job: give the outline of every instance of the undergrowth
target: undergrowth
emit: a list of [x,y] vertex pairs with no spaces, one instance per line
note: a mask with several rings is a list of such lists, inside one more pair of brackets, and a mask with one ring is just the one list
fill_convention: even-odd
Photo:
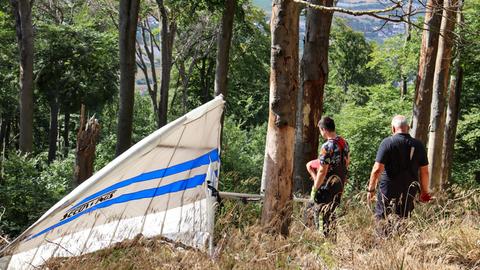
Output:
[[216,248],[213,256],[208,256],[206,252],[184,247],[161,238],[146,239],[140,236],[133,240],[126,241],[111,248],[74,258],[57,258],[46,263],[43,268],[54,269],[277,269],[281,268],[294,269],[471,269],[480,269],[480,189],[464,190],[453,188],[449,193],[438,198],[434,203],[417,205],[411,219],[401,221],[401,229],[388,238],[381,238],[375,232],[375,223],[370,205],[365,204],[365,193],[345,198],[338,212],[336,239],[325,238],[315,229],[304,225],[302,206],[296,205],[288,237],[266,234],[259,224],[261,209],[259,204],[245,204],[234,202],[226,202],[221,212],[216,225]]

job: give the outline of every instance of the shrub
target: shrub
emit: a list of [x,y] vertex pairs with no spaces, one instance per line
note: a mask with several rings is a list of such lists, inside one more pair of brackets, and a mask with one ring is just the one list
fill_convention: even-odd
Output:
[[31,157],[17,153],[10,153],[4,164],[4,176],[3,180],[0,184],[0,206],[5,208],[5,212],[0,222],[0,230],[3,234],[7,234],[11,237],[16,236],[24,230],[35,221],[47,210],[65,195],[69,189],[71,183],[73,171],[73,155],[69,155],[65,160],[58,160],[48,165],[46,162],[46,153],[42,153],[36,156]]

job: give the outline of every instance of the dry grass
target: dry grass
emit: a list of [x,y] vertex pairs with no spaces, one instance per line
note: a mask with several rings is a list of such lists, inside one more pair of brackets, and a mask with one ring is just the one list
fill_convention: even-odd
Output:
[[455,269],[480,269],[480,189],[468,191],[457,190],[450,198],[443,197],[434,204],[417,205],[414,215],[402,225],[403,230],[386,239],[378,238],[374,231],[375,226],[371,210],[363,202],[362,194],[345,200],[338,219],[338,236],[336,240],[326,239],[315,230],[304,226],[300,214],[302,209],[296,209],[289,237],[274,236],[263,233],[257,222],[260,207],[253,205],[228,204],[223,211],[221,219],[217,223],[217,247],[216,254],[212,259],[204,253],[193,249],[183,248],[159,238],[153,239],[138,238],[121,244],[109,249],[75,258],[53,260],[44,265],[50,269],[277,269],[281,268],[294,269]]

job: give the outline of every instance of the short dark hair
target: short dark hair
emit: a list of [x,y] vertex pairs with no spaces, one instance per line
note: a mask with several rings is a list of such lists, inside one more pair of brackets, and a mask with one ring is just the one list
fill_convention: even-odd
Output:
[[326,131],[334,132],[335,130],[335,124],[333,119],[329,117],[322,117],[318,123],[318,127],[321,128],[328,130]]

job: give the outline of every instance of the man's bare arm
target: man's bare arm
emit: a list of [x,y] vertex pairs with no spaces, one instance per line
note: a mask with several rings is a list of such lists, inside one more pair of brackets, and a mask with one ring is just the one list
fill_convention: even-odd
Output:
[[427,193],[429,193],[429,176],[428,165],[420,167],[419,172],[420,170],[420,186],[421,192],[422,194]]
[[316,175],[316,170],[311,167],[311,164],[316,160],[311,160],[313,161],[309,161],[306,165],[307,170],[310,175],[312,180],[315,181]]
[[384,170],[384,164],[377,162],[375,162],[373,167],[371,173],[368,186],[369,193],[368,194],[368,200],[372,200],[374,196],[373,196],[377,186],[378,180],[380,176],[380,175]]
[[318,170],[318,172],[315,178],[314,184],[313,186],[315,190],[318,190],[323,183],[326,175],[328,171],[329,165],[327,164],[320,164],[320,166]]

